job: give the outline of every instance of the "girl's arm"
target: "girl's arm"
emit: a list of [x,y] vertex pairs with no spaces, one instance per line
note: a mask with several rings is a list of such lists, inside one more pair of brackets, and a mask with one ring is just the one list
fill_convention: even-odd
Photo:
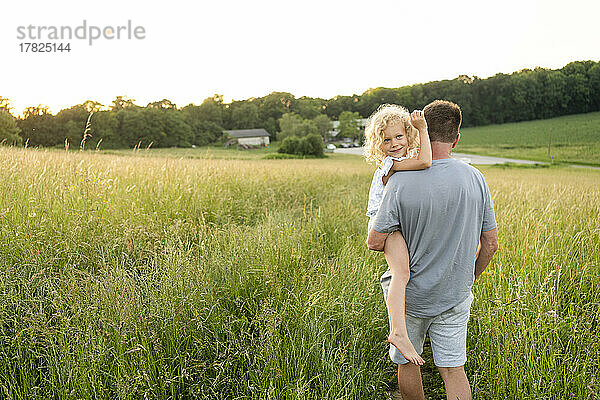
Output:
[[415,159],[408,159],[399,161],[394,160],[393,165],[388,174],[382,178],[384,184],[387,184],[387,181],[392,174],[397,171],[420,170],[429,168],[432,164],[432,155],[428,132],[427,129],[427,125],[422,111],[416,110],[411,114],[411,124],[419,130],[420,146],[418,157]]
[[393,171],[418,170],[429,168],[432,163],[432,155],[428,132],[427,129],[427,125],[422,111],[416,110],[411,113],[411,124],[419,131],[420,143],[420,147],[418,157],[415,159],[408,159],[400,161],[394,161],[394,164],[392,168]]

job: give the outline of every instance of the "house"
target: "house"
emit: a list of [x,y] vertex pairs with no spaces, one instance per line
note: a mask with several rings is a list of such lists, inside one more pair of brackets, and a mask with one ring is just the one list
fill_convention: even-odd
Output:
[[222,132],[232,138],[231,142],[235,143],[236,142],[240,145],[244,147],[249,146],[256,146],[265,147],[270,144],[269,137],[269,133],[265,129],[262,128],[258,129],[252,129],[230,130],[225,130]]

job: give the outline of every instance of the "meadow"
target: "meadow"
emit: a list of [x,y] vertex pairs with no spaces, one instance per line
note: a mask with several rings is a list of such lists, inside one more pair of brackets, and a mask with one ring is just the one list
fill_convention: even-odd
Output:
[[[600,166],[600,112],[564,116],[550,119],[467,128],[461,129],[461,139],[455,151],[484,155],[549,162],[584,164]],[[547,152],[550,141],[550,154]]]
[[269,147],[246,150],[234,148],[225,148],[220,145],[191,148],[168,148],[128,149],[100,150],[101,153],[106,154],[130,156],[143,157],[161,157],[180,158],[210,160],[212,159],[227,160],[259,160],[272,155],[278,155],[279,142],[276,142]]
[[[396,386],[396,368],[387,357],[387,317],[378,277],[387,269],[382,254],[367,251],[364,243],[367,219],[364,215],[372,169],[359,157],[335,154],[320,160],[239,160],[147,154],[139,156],[29,149],[0,148],[0,396],[11,399],[149,398],[256,399],[386,399]],[[500,237],[500,250],[473,289],[475,297],[469,329],[467,371],[476,399],[600,399],[600,227],[600,171],[553,167],[541,168],[481,167],[494,197]],[[425,382],[428,399],[445,399],[442,382],[426,350]]]

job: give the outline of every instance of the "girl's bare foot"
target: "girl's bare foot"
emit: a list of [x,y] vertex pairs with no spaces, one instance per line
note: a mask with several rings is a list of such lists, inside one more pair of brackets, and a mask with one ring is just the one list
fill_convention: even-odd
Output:
[[391,333],[388,338],[388,341],[397,348],[404,357],[410,362],[416,365],[423,365],[424,361],[416,351],[413,346],[408,337],[397,334]]

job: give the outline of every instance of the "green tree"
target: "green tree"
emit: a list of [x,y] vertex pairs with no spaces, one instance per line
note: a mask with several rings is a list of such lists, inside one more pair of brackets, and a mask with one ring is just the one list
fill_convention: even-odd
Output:
[[[426,85],[422,84],[418,84],[416,85],[410,86],[411,101],[406,105],[403,106],[410,108],[408,109],[423,108],[427,104],[433,99],[428,98],[424,90]],[[437,93],[435,98],[439,98],[443,97],[442,93]]]
[[264,121],[263,126],[266,131],[270,134],[271,138],[276,138],[276,136],[278,129],[278,122],[273,118],[271,117]]
[[535,78],[540,89],[540,93],[537,98],[535,116],[537,118],[551,118],[555,116],[564,114],[568,107],[570,101],[568,93],[567,81],[564,75],[561,71],[553,71],[540,68],[535,70]]
[[[407,107],[409,110],[413,110],[417,108],[412,102],[412,96],[411,92],[410,87],[406,86],[405,87],[401,87],[394,90],[396,91],[397,104]],[[367,117],[367,115],[363,116]]]
[[191,143],[194,138],[194,134],[192,128],[187,124],[186,124],[182,114],[178,111],[173,110],[164,113],[163,120],[163,130],[165,134],[165,137],[162,142],[159,142],[160,147],[190,147]]
[[360,115],[356,112],[345,111],[340,114],[339,119],[339,132],[338,137],[343,137],[350,138],[354,140],[359,139],[362,135],[362,131],[359,119],[360,119]]
[[209,121],[204,121],[200,123],[197,131],[195,131],[194,142],[195,145],[200,145],[200,146],[221,141],[223,140],[223,127]]
[[525,70],[514,74],[510,77],[512,89],[512,102],[513,112],[511,116],[511,120],[516,121],[521,121],[535,119],[535,112],[536,100],[540,97],[536,92],[535,81],[532,77],[530,70]]
[[566,76],[567,86],[569,88],[570,96],[570,100],[567,112],[571,114],[589,112],[590,111],[591,97],[591,92],[588,78],[585,74],[579,73],[574,73]]
[[208,122],[212,122],[220,126],[223,126],[223,111],[224,107],[223,102],[223,96],[216,94],[211,97],[205,99],[199,107],[198,105],[198,118],[204,121]]
[[325,101],[324,99],[312,98],[304,96],[300,98],[295,101],[292,111],[300,116],[305,119],[313,119],[319,115],[324,111]]
[[401,104],[407,107],[407,105],[398,102],[398,92],[396,89],[384,88],[377,88],[375,89],[370,89],[360,96],[360,100],[356,106],[357,110],[362,116],[367,117],[373,113],[381,104],[389,103],[390,104]]
[[311,120],[306,120],[297,115],[293,113],[287,113],[283,114],[279,121],[281,131],[278,135],[278,139],[282,139],[289,136],[295,136],[302,137],[307,135],[311,133],[318,133],[317,127],[315,122]]
[[57,113],[54,118],[56,129],[62,141],[68,139],[69,143],[78,146],[82,139],[89,113],[83,103],[66,109],[64,109]]
[[332,124],[331,120],[326,116],[328,115],[321,114],[314,118],[313,121],[315,125],[317,131],[321,136],[322,138],[326,138],[329,133],[332,129]]
[[168,113],[156,108],[145,108],[137,111],[142,119],[141,127],[137,132],[136,142],[144,146],[152,145],[152,147],[174,147],[176,146],[171,138],[168,137],[168,133],[166,127],[166,121]]
[[89,113],[94,112],[94,113],[100,111],[104,106],[104,105],[98,102],[91,100],[86,100],[82,105],[87,112]]
[[112,105],[110,109],[115,112],[125,109],[139,107],[134,103],[135,99],[130,99],[125,96],[117,96],[113,101]]
[[259,117],[265,128],[271,135],[279,131],[279,126],[275,126],[275,131],[273,131],[273,122],[277,123],[284,113],[290,112],[294,107],[295,99],[292,94],[285,92],[274,92],[260,99],[258,99],[260,104],[259,109]]
[[93,114],[92,129],[92,139],[88,144],[88,148],[95,147],[102,139],[101,146],[103,148],[121,148],[129,146],[119,132],[119,120],[116,113],[108,111],[100,111]]
[[277,136],[279,140],[281,140],[287,137],[293,136],[297,136],[298,127],[301,125],[302,121],[301,117],[293,113],[284,113],[279,120],[280,133]]
[[28,146],[43,146],[48,147],[58,145],[63,145],[65,138],[56,128],[54,117],[50,113],[48,107],[43,105],[35,106],[27,107],[24,112],[24,118],[17,120],[17,124],[21,131],[20,134],[23,139],[24,143],[28,141]]
[[0,109],[0,143],[12,145],[22,145],[22,139],[19,135],[20,130],[18,127],[14,117],[7,111],[3,109]]
[[0,97],[0,111],[5,111],[9,113],[10,114],[12,108],[10,104],[10,100],[1,96]]
[[116,117],[118,121],[118,134],[121,138],[121,141],[125,147],[132,148],[142,141],[141,146],[146,146],[150,143],[143,140],[149,137],[151,142],[158,138],[160,141],[160,133],[152,129],[151,133],[147,128],[144,116],[140,109],[130,107],[118,110],[116,113]]
[[325,110],[327,115],[334,120],[338,119],[342,112],[347,111],[353,111],[355,100],[358,96],[335,96],[335,97],[327,101]]
[[243,103],[234,107],[232,106],[230,107],[231,113],[231,117],[232,125],[233,129],[250,129],[259,127],[260,123],[258,111],[259,110],[257,105],[252,103],[247,102],[243,102]]
[[600,110],[600,63],[597,63],[591,67],[588,71],[590,86],[591,98],[593,99],[592,108],[594,111]]
[[191,143],[200,146],[215,142],[215,141],[221,137],[223,129],[222,126],[210,120],[205,119],[206,114],[202,108],[191,104],[184,107],[181,111],[185,121],[190,127],[192,131],[192,136]]
[[304,138],[309,146],[309,154],[318,157],[323,157],[324,155],[323,144],[323,140],[321,136],[317,134],[309,134]]
[[162,100],[154,102],[149,103],[146,108],[153,108],[161,110],[176,110],[177,108],[176,104],[167,99],[162,99]]

